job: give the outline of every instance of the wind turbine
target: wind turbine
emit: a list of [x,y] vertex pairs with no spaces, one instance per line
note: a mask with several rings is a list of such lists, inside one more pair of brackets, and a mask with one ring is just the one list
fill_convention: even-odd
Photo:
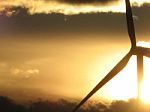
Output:
[[139,46],[136,45],[136,40],[134,24],[133,20],[132,11],[131,7],[130,2],[129,0],[125,0],[126,6],[126,13],[127,27],[129,36],[131,43],[131,48],[130,50],[122,60],[107,74],[96,86],[75,108],[73,111],[73,112],[77,112],[75,111],[82,105],[94,94],[109,81],[121,71],[127,64],[129,60],[132,55],[136,55],[137,57],[137,79],[138,95],[137,99],[139,100],[140,96],[140,92],[141,90],[140,86],[143,78],[143,56],[149,57],[150,59],[150,48],[147,48]]

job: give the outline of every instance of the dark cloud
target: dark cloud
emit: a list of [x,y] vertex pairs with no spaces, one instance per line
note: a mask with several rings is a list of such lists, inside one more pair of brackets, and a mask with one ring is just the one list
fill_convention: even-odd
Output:
[[56,1],[68,3],[82,4],[87,3],[85,4],[90,3],[106,3],[120,1],[118,0],[58,0]]
[[[3,20],[1,16],[1,18],[0,24],[1,22],[0,29],[1,34],[3,34],[5,29],[7,33],[9,28],[10,32],[27,32],[28,35],[30,32],[34,33],[40,33],[44,32],[44,33],[48,32],[50,34],[56,34],[63,35],[71,33],[82,34],[92,33],[101,35],[102,34],[108,35],[108,28],[111,29],[110,35],[113,34],[118,34],[116,35],[123,34],[127,34],[126,27],[126,23],[125,14],[123,13],[108,13],[88,14],[83,14],[68,16],[66,16],[62,14],[39,14],[29,15],[28,13],[28,9],[19,7],[15,8],[12,9],[18,12],[13,15],[15,16],[10,17],[4,17]],[[149,33],[148,29],[150,29],[150,25],[149,21],[150,17],[149,11],[150,11],[150,4],[146,4],[141,7],[133,7],[133,13],[136,18],[135,22],[136,30],[138,34],[144,34],[149,35]],[[90,32],[86,32],[89,31],[90,29]]]
[[[0,109],[4,111],[3,112],[38,112],[71,112],[76,106],[78,102],[71,101],[67,99],[60,99],[57,101],[48,100],[42,99],[41,98],[30,102],[31,103],[24,103],[27,105],[23,105],[23,104],[19,102],[19,103],[16,102],[16,98],[15,100],[13,100],[9,97],[4,96],[0,96]],[[148,106],[141,104],[140,106],[142,107],[138,108],[137,109],[137,105],[138,103],[136,99],[131,99],[128,101],[116,100],[112,102],[108,105],[109,104],[102,103],[99,101],[88,101],[84,106],[79,108],[78,111],[81,112],[91,112],[95,111],[100,112],[116,112],[123,111],[128,112],[133,111],[131,112],[141,111],[141,110],[145,112],[149,112],[150,110],[149,106],[147,105]]]
[[[13,9],[16,13],[11,17],[4,17],[2,24],[5,24],[6,29],[10,28],[10,32],[15,32],[13,31],[22,32],[34,32],[39,33],[43,32],[56,33],[56,32],[62,34],[76,32],[76,33],[87,32],[87,29],[90,29],[91,32],[96,33],[100,32],[99,33],[103,32],[103,33],[107,32],[107,27],[112,28],[112,31],[119,32],[121,29],[121,33],[124,28],[125,18],[123,13],[108,13],[90,14],[82,14],[69,16],[65,16],[62,14],[42,14],[28,15],[28,9],[23,8],[19,7],[13,8]],[[4,28],[1,28],[0,32],[2,31],[1,35],[3,32]],[[111,21],[116,21],[119,23],[114,22]]]
[[[29,3],[29,2],[25,0],[22,2],[17,1],[19,0],[15,0],[13,1],[8,1],[4,2],[4,0],[0,5],[0,13],[4,11],[9,16],[10,16],[15,12],[10,12],[12,11],[8,10],[8,7],[23,7],[28,8],[28,10],[29,14],[34,15],[32,14],[42,13],[46,14],[59,13],[66,15],[72,15],[84,13],[91,13],[106,12],[111,11],[116,12],[116,11],[118,12],[119,11],[114,8],[109,8],[107,9],[102,6],[106,6],[110,7],[110,6],[115,5],[115,7],[117,7],[116,1],[121,1],[119,0],[34,0]],[[109,6],[108,6],[108,3],[111,3]],[[115,3],[113,4],[112,3],[113,1]],[[97,7],[101,7],[102,8],[97,8]],[[120,13],[122,11],[120,10],[119,10]]]
[[[24,7],[28,9],[28,14],[32,15],[37,14],[42,14],[40,13],[48,14],[57,13],[65,15],[71,15],[84,14],[93,13],[110,12],[122,12],[126,11],[122,8],[125,8],[121,5],[124,5],[124,1],[122,0],[34,0],[30,1],[30,4],[27,0],[23,0],[21,3],[20,0],[15,0],[11,1],[9,0],[5,0],[7,1],[2,1],[0,5],[0,15],[2,11],[3,12],[6,12],[6,15],[10,16],[15,12],[8,9],[11,7]],[[140,7],[141,6],[145,3],[150,3],[149,1],[140,0],[142,1],[138,2],[131,1],[134,2],[136,5]]]

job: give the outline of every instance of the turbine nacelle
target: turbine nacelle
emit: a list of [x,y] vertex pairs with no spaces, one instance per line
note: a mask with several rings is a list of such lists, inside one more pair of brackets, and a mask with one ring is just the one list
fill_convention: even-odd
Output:
[[148,48],[140,46],[135,46],[137,47],[131,48],[131,51],[132,55],[140,55],[145,56],[150,58],[150,48]]

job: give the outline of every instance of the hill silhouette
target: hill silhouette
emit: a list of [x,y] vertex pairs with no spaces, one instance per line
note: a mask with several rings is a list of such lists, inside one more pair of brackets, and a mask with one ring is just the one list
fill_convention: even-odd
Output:
[[[57,101],[46,101],[42,100],[34,101],[33,103],[33,101],[25,105],[17,103],[11,99],[7,97],[3,96],[0,96],[0,112],[71,112],[73,109],[77,104],[76,102],[71,102],[64,99],[61,99]],[[132,99],[127,102],[128,101],[113,101],[110,105],[106,105],[102,103],[98,102],[89,102],[77,111],[80,112],[137,112],[138,109],[140,109],[143,111],[141,112],[150,112],[150,107],[148,106],[142,106],[139,108],[137,105],[137,104],[136,100]]]

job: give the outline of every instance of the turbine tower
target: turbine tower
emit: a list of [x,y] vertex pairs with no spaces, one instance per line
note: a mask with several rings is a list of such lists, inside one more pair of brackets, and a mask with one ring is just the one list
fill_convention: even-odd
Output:
[[126,13],[127,27],[129,36],[131,43],[131,48],[130,50],[116,66],[101,80],[93,89],[81,102],[77,105],[73,111],[74,112],[76,112],[78,108],[84,104],[87,100],[101,88],[109,81],[121,71],[127,64],[132,55],[136,55],[137,57],[137,82],[138,94],[137,99],[139,100],[140,98],[141,84],[143,77],[143,56],[149,57],[150,59],[150,48],[147,48],[139,46],[136,45],[136,38],[134,24],[133,20],[132,11],[131,7],[130,2],[129,0],[125,0],[126,6]]

